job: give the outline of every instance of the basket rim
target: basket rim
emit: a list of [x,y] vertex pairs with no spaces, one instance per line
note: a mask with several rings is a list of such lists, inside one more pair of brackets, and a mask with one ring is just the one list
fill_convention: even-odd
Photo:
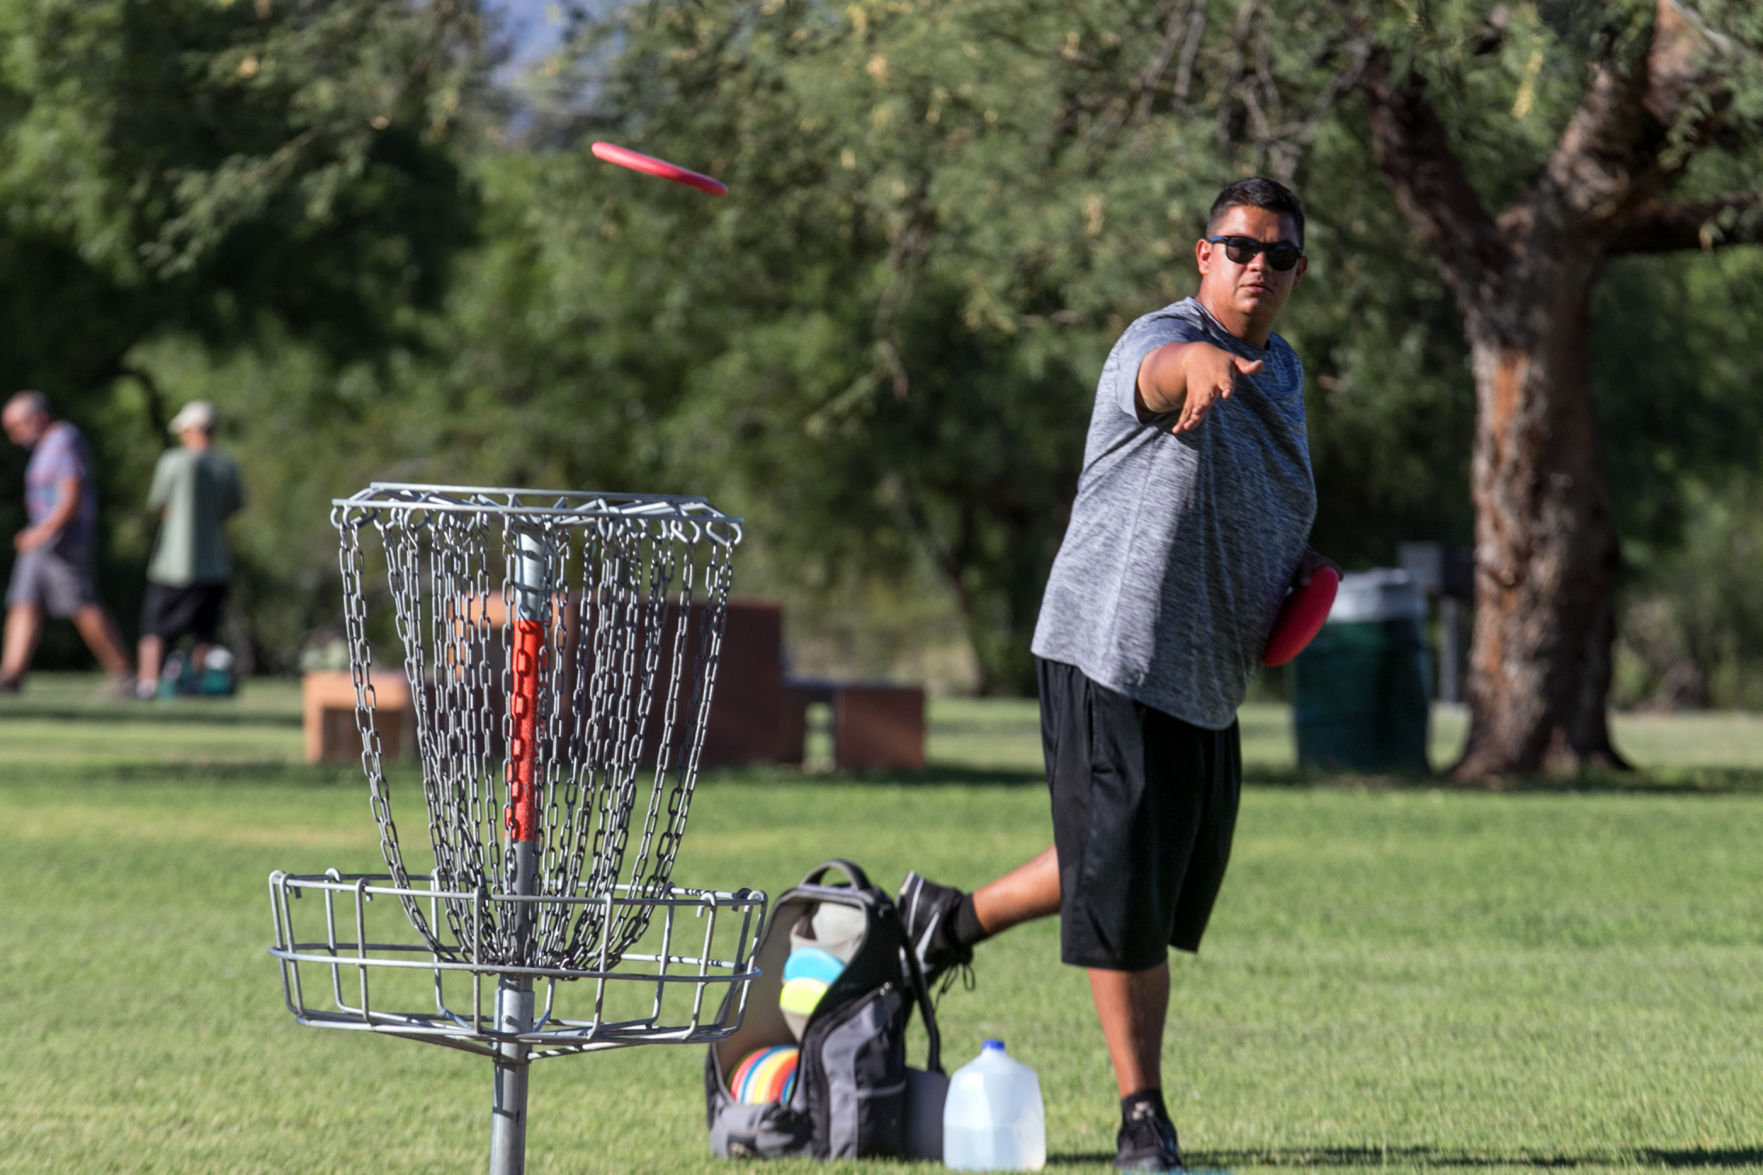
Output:
[[701,496],[502,487],[377,481],[347,497],[332,499],[333,511],[381,511],[465,513],[592,521],[608,518],[626,518],[728,525],[739,531],[744,519],[723,512]]

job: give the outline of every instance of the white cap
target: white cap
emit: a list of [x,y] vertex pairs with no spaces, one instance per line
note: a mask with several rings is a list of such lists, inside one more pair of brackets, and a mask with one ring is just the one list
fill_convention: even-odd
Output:
[[217,419],[217,411],[211,402],[204,400],[195,400],[188,403],[174,416],[169,425],[169,431],[174,434],[180,433],[189,428],[195,428],[207,432],[213,432]]

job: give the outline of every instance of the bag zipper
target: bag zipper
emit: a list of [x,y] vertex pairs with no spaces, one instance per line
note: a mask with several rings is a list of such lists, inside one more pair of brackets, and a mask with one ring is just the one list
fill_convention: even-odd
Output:
[[[817,1062],[810,1065],[807,1082],[801,1079],[801,1062],[799,1058],[796,1094],[803,1092],[805,1086],[811,1086],[814,1095],[804,1108],[811,1119],[817,1158],[827,1158],[826,1154],[817,1152],[820,1145],[830,1145],[830,1091],[823,1066]],[[818,1056],[825,1037],[861,1012],[864,1007],[885,997],[898,986],[890,979],[877,987],[869,998],[853,1001],[834,1016],[812,1025],[812,1029],[804,1032],[800,1056]],[[816,1041],[810,1053],[810,1036]]]

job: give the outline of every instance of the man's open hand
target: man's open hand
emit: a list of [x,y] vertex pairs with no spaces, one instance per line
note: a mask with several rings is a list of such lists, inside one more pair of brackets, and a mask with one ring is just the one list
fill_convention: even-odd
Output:
[[1232,394],[1236,377],[1240,374],[1252,374],[1261,370],[1264,361],[1246,359],[1210,344],[1196,343],[1185,354],[1186,391],[1180,416],[1171,431],[1178,434],[1197,428],[1214,404]]

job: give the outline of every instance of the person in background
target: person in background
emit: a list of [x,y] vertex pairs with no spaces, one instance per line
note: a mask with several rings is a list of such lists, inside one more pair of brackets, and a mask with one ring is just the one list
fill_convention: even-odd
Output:
[[160,456],[149,491],[148,505],[160,513],[161,524],[149,566],[140,622],[138,693],[144,698],[155,696],[167,650],[188,634],[195,639],[189,665],[198,679],[215,642],[231,578],[231,564],[224,523],[244,505],[238,467],[212,444],[218,418],[214,404],[198,399],[185,405],[169,424],[178,444]]
[[0,693],[18,693],[41,636],[45,615],[70,619],[110,679],[108,692],[126,697],[132,678],[131,666],[115,624],[99,597],[95,577],[98,498],[88,445],[76,425],[55,417],[48,399],[39,391],[25,390],[12,395],[0,413],[0,421],[10,441],[32,452],[24,474],[28,525],[14,536],[15,558],[8,587],[3,647],[0,651]]

